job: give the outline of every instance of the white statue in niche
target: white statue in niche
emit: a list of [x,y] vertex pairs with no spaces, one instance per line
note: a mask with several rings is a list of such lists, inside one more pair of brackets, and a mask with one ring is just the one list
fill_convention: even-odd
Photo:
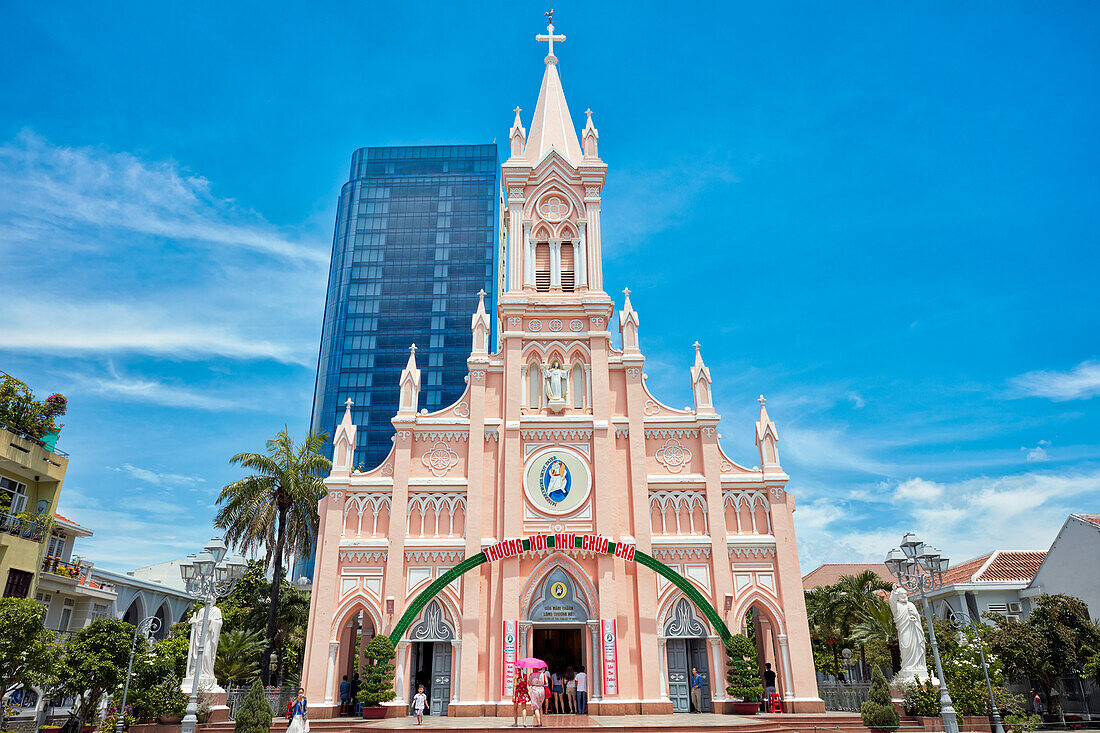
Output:
[[901,669],[892,682],[897,685],[931,679],[935,685],[939,683],[930,675],[927,667],[925,637],[920,614],[914,604],[908,600],[908,595],[906,589],[899,586],[894,588],[889,597],[889,604],[897,630],[901,662]]
[[[223,693],[224,689],[219,686],[214,674],[214,663],[223,621],[222,614],[218,606],[211,606],[209,610],[210,615],[208,620],[206,637],[202,652],[201,666],[198,672],[200,689],[214,693]],[[190,623],[191,627],[186,676],[181,687],[186,693],[191,694],[203,618],[205,611],[201,609],[192,615]]]
[[549,368],[544,364],[540,365],[545,387],[545,392],[550,410],[558,412],[567,406],[568,396],[568,372],[562,368],[559,361],[555,360]]

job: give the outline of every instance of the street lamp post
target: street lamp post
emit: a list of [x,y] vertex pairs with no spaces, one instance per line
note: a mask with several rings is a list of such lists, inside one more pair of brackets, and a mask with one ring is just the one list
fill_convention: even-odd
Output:
[[244,573],[247,565],[243,557],[236,555],[226,557],[227,547],[220,538],[213,538],[198,555],[189,555],[187,560],[180,565],[181,575],[191,596],[204,601],[203,616],[194,664],[192,688],[182,723],[181,733],[194,733],[197,721],[199,682],[211,608],[219,597],[227,596]]
[[145,617],[136,627],[132,643],[122,701],[116,723],[116,733],[123,733],[124,727],[125,711],[133,661],[136,650],[136,646],[139,634],[143,634],[147,639],[159,630],[161,625],[160,619],[155,616]]
[[[911,593],[923,593],[943,586],[943,573],[949,565],[949,559],[938,550],[920,541],[914,533],[907,533],[903,539],[900,550],[894,549],[889,552],[884,562],[900,584]],[[936,669],[939,679],[941,714],[944,724],[945,733],[959,733],[956,713],[947,689],[934,628],[930,612],[930,604],[927,598],[923,598],[923,609],[929,632]]]
[[978,645],[980,656],[989,694],[991,707],[991,715],[994,726],[994,733],[1004,733],[1000,713],[995,701],[993,689],[984,652],[984,647],[977,627],[968,611],[960,614],[951,613],[952,619],[955,623],[961,625],[959,616],[965,618],[967,625],[974,630]]

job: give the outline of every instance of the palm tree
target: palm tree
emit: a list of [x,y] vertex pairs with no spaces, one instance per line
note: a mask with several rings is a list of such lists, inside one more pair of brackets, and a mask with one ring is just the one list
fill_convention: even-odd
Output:
[[[862,622],[867,611],[874,608],[876,603],[882,603],[879,593],[892,590],[893,584],[880,578],[877,574],[870,570],[865,570],[857,574],[841,576],[835,585],[841,596],[841,609],[845,616],[845,625],[849,630]],[[864,643],[860,643],[861,675],[866,663]]]
[[886,602],[878,598],[874,598],[872,602],[861,610],[859,619],[852,631],[852,640],[861,645],[861,649],[869,643],[878,642],[883,644],[890,654],[892,667],[895,671],[900,668],[900,660],[896,626],[894,621],[892,612]]
[[828,646],[833,656],[834,670],[839,674],[840,668],[838,647],[847,637],[849,632],[846,602],[837,585],[831,585],[805,591],[807,614],[812,636]]
[[260,673],[264,686],[269,684],[271,655],[275,647],[280,587],[283,576],[283,562],[296,553],[307,554],[318,527],[318,502],[326,493],[321,476],[332,464],[319,453],[328,438],[325,434],[310,432],[301,444],[297,446],[285,427],[275,438],[266,442],[267,454],[239,453],[231,458],[230,463],[252,470],[253,474],[225,486],[218,497],[219,509],[214,523],[225,531],[226,540],[246,552],[263,547],[265,551],[264,566],[274,565],[265,647],[261,660]]
[[259,669],[258,658],[264,647],[263,635],[258,631],[249,631],[245,629],[236,629],[222,636],[218,644],[214,670],[216,678],[227,686],[248,684],[257,677]]

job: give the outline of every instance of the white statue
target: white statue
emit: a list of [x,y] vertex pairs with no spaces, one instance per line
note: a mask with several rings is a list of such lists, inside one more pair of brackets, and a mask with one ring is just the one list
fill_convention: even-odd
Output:
[[555,360],[551,366],[540,365],[544,381],[545,391],[549,405],[555,411],[559,410],[567,404],[568,394],[568,372],[561,368],[560,362]]
[[[214,664],[223,622],[221,610],[216,606],[210,606],[205,643],[203,647],[199,673],[199,689],[215,693],[221,693],[225,690],[219,686],[214,675]],[[195,674],[195,667],[205,610],[199,610],[193,614],[190,623],[191,627],[186,676],[181,687],[185,693],[190,694]]]
[[933,683],[939,684],[930,675],[927,667],[925,637],[920,615],[915,605],[909,601],[905,588],[898,586],[890,593],[889,604],[897,630],[901,661],[901,669],[894,679],[895,685],[932,679]]

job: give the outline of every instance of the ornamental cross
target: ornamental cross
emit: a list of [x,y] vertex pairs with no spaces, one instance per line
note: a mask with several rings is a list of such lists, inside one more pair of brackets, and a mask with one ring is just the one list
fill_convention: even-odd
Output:
[[552,23],[552,18],[553,10],[546,13],[548,19],[547,34],[540,34],[536,36],[536,41],[541,42],[548,42],[548,57],[555,57],[553,49],[553,45],[555,41],[563,42],[567,39],[565,35],[554,35],[554,27]]

